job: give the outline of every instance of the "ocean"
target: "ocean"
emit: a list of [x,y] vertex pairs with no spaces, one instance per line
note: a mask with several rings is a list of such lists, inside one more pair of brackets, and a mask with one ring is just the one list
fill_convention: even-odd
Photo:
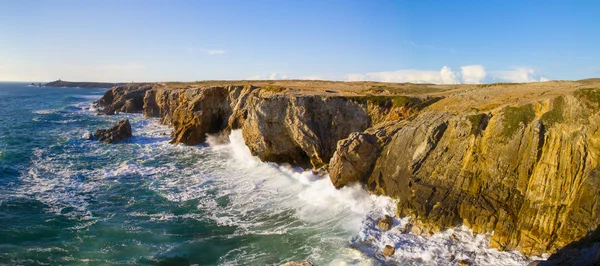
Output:
[[[467,259],[479,265],[523,265],[531,261],[516,252],[501,252],[488,248],[486,235],[474,235],[465,227],[455,228],[427,237],[400,232],[409,219],[395,219],[395,227],[386,233],[378,229],[375,223],[385,214],[394,215],[395,209],[393,199],[370,195],[358,186],[335,190],[327,176],[322,178],[302,169],[262,162],[250,154],[240,131],[233,131],[226,143],[217,142],[218,137],[210,137],[207,143],[195,146],[175,145],[169,143],[170,128],[140,114],[97,115],[92,103],[101,97],[105,89],[31,87],[24,83],[0,83],[0,265],[277,265],[288,261],[307,260],[317,265],[454,265],[459,259]],[[131,120],[133,137],[121,143],[109,145],[86,139],[89,134],[100,128],[107,128],[124,118]],[[387,243],[396,246],[396,254],[388,259],[379,253]]]

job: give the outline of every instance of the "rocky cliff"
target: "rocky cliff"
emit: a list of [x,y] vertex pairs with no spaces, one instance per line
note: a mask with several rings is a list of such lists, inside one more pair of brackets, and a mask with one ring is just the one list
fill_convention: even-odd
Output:
[[596,79],[576,82],[446,86],[403,84],[280,82],[234,82],[210,84],[128,84],[111,88],[98,103],[108,115],[117,112],[143,112],[146,116],[159,117],[163,123],[173,126],[172,142],[194,145],[203,142],[208,134],[217,134],[240,128],[251,152],[266,161],[291,164],[307,167],[328,169],[333,183],[337,188],[358,182],[370,191],[398,199],[398,216],[413,216],[417,232],[429,233],[464,223],[478,233],[493,232],[491,246],[501,249],[517,249],[531,256],[553,251],[585,236],[599,226],[600,174],[597,161],[600,154],[600,90],[594,88],[600,84]]

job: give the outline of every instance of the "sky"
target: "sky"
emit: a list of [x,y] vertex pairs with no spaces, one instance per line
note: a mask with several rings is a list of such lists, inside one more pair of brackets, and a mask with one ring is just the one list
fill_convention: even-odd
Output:
[[332,0],[228,1],[133,0],[81,1],[58,0],[32,1],[0,0],[0,81],[49,81],[58,79],[74,81],[138,82],[143,81],[186,81],[232,79],[321,79],[351,81],[360,80],[448,84],[459,83],[525,82],[555,80],[574,80],[600,76],[600,1],[450,1],[370,1]]

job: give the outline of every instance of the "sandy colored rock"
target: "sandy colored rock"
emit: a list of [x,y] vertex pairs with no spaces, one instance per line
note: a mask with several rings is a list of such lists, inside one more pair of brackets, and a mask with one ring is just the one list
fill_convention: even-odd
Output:
[[395,251],[395,247],[394,247],[390,245],[386,245],[383,250],[382,253],[385,257],[388,257],[394,255]]
[[383,230],[386,231],[390,230],[393,226],[393,219],[391,216],[387,215],[385,215],[382,219],[378,221],[378,227]]
[[[366,168],[338,172],[331,170],[331,178],[334,185],[341,178],[358,173],[370,173],[368,177],[356,178],[374,193],[388,195],[398,200],[398,217],[410,216],[416,219],[413,229],[417,234],[436,233],[446,228],[464,224],[478,233],[494,232],[490,246],[504,250],[518,249],[526,255],[538,255],[563,246],[584,236],[600,224],[600,173],[598,169],[600,152],[600,115],[600,90],[592,89],[572,90],[567,86],[566,94],[513,105],[504,105],[485,112],[452,113],[441,110],[454,108],[451,101],[444,99],[422,111],[409,121],[403,121],[390,125],[389,142],[377,142],[379,152],[374,164],[352,164]],[[337,158],[331,162],[330,169],[345,169],[344,161],[353,161],[353,153],[347,152],[341,144],[336,152]],[[354,146],[372,146],[372,142],[351,136],[345,141],[359,141]]]

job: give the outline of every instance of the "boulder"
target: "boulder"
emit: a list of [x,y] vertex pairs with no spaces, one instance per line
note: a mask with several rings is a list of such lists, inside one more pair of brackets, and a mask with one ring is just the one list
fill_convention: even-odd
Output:
[[124,119],[126,120],[121,120],[114,126],[108,129],[100,129],[95,132],[94,137],[96,137],[98,141],[102,141],[107,144],[112,143],[117,143],[124,139],[132,136],[132,131],[131,126],[128,119]]
[[386,245],[383,250],[382,253],[384,256],[388,257],[394,255],[395,251],[395,248],[394,247],[390,245]]
[[391,216],[387,215],[385,215],[385,217],[381,219],[378,223],[378,227],[385,231],[386,231],[390,230],[393,226],[393,219]]

